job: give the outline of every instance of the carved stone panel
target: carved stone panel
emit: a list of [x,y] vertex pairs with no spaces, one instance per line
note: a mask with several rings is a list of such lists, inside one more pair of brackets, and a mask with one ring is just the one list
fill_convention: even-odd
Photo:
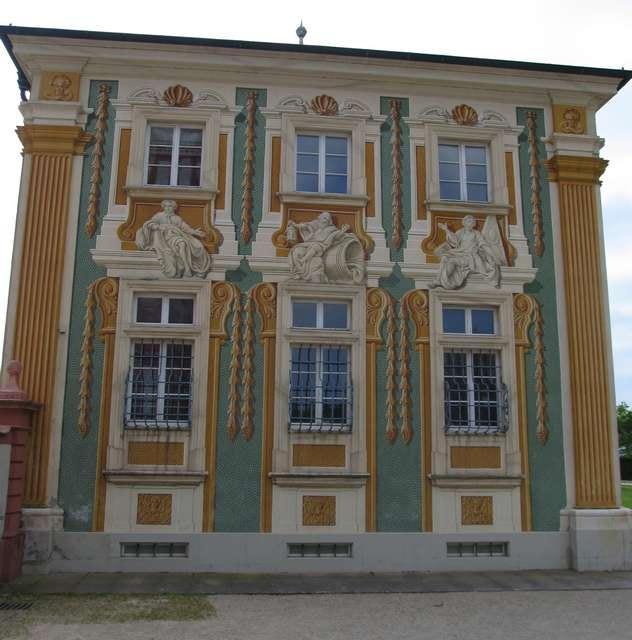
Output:
[[478,525],[493,525],[493,500],[492,496],[461,496],[461,524],[465,526]]
[[564,105],[553,105],[554,125],[554,132],[580,135],[586,133],[586,110],[584,107]]
[[336,500],[335,496],[306,496],[303,496],[303,511],[302,522],[304,526],[335,526],[336,522]]
[[79,101],[80,74],[75,73],[52,71],[47,71],[42,74],[40,85],[40,99],[45,100],[51,100],[63,102],[75,102]]
[[172,521],[172,494],[138,494],[137,509],[137,518],[136,523],[142,525],[170,525]]

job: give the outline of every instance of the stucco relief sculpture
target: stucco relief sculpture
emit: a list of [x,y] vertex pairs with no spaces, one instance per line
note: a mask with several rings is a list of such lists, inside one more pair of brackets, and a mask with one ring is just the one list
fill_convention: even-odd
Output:
[[135,240],[137,245],[141,250],[154,251],[158,258],[162,271],[166,277],[173,278],[190,277],[194,276],[204,278],[210,270],[211,266],[210,258],[205,247],[199,239],[205,237],[204,231],[190,227],[177,213],[177,203],[172,200],[162,200],[161,209],[137,231]]
[[334,223],[330,212],[323,212],[315,220],[298,224],[292,221],[288,223],[286,236],[291,247],[289,257],[291,278],[299,280],[320,283],[347,283],[360,284],[364,282],[366,273],[364,250],[358,238],[349,231],[349,226],[345,224],[339,230]]
[[483,275],[497,287],[500,287],[500,265],[507,265],[497,222],[494,216],[488,216],[481,232],[476,229],[476,221],[473,216],[468,215],[463,218],[463,227],[455,232],[450,231],[445,223],[438,225],[446,232],[446,241],[435,250],[435,254],[441,258],[438,277],[431,283],[431,287],[442,287],[446,289],[457,289],[463,287],[471,273],[475,273]]
[[51,77],[48,87],[45,92],[45,98],[49,100],[64,101],[72,101],[73,97],[72,85],[72,81],[70,77],[64,74],[56,74]]

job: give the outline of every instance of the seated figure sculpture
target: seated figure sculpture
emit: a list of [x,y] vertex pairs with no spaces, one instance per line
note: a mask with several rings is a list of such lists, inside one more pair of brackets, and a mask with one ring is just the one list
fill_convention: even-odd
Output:
[[211,267],[210,256],[199,238],[205,238],[204,230],[191,228],[177,213],[177,203],[172,200],[162,200],[161,209],[137,231],[135,240],[138,247],[142,250],[153,250],[157,255],[163,274],[168,278],[196,277],[205,278]]
[[463,219],[462,228],[455,232],[450,231],[445,223],[438,225],[446,232],[446,241],[435,250],[435,254],[441,258],[438,277],[431,283],[430,287],[442,287],[446,289],[458,289],[465,285],[469,274],[474,273],[483,275],[497,287],[500,287],[500,265],[506,265],[506,261],[497,222],[495,216],[488,216],[481,232],[476,229],[476,219],[470,215],[466,215]]
[[323,212],[314,220],[298,224],[291,221],[287,225],[286,235],[290,249],[289,257],[291,277],[295,279],[319,283],[344,282],[359,284],[364,281],[365,271],[364,250],[356,236],[349,232],[349,226],[344,223],[339,230],[335,225],[330,212]]

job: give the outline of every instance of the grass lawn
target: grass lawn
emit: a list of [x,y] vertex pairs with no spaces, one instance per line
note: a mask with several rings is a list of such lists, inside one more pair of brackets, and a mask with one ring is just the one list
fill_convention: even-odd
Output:
[[632,486],[622,486],[622,501],[624,507],[632,508]]

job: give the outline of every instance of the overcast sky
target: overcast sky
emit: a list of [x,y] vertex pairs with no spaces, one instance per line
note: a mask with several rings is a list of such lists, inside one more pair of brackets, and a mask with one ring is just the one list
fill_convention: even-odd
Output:
[[[186,4],[113,0],[103,3],[31,0],[26,4],[6,2],[0,12],[0,24],[143,33],[282,42],[296,42],[295,30],[301,18],[308,31],[305,43],[519,60],[632,69],[632,0],[557,0],[531,0],[520,2],[489,0],[485,3],[457,0],[447,3],[409,2],[360,3],[323,0],[315,3],[244,1],[228,3],[189,0]],[[598,113],[598,133],[607,140],[601,155],[611,161],[603,179],[602,196],[608,268],[617,400],[632,403],[632,222],[632,82]],[[0,52],[0,164],[3,201],[0,241],[0,336],[4,331],[4,319],[8,289],[14,224],[21,162],[20,146],[13,129],[21,122],[15,70],[3,48]]]

